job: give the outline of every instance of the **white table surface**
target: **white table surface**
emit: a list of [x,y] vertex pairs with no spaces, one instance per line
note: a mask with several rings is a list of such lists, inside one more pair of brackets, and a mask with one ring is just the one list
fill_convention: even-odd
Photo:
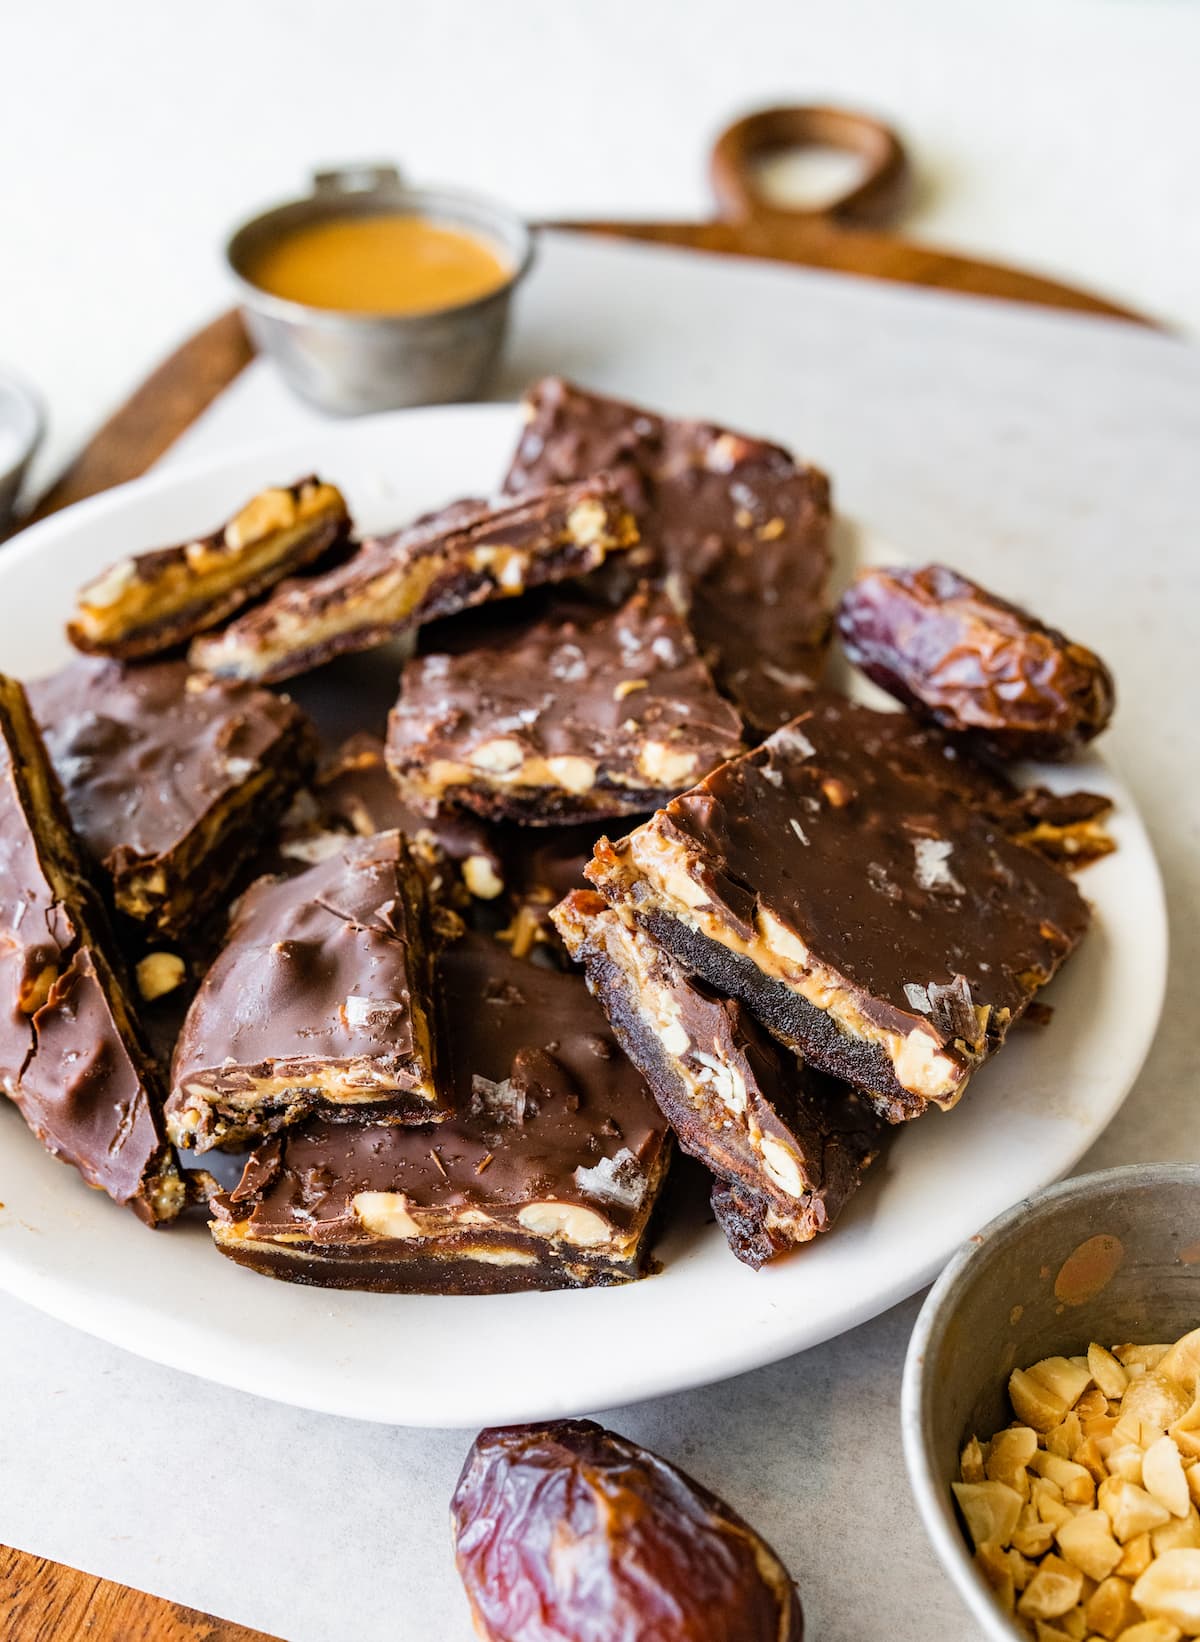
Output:
[[235,219],[294,190],[314,165],[351,159],[397,157],[416,179],[460,182],[494,194],[532,215],[707,215],[706,152],[713,135],[737,112],[781,100],[833,101],[878,112],[900,125],[915,155],[922,187],[905,227],[927,239],[1083,283],[1200,332],[1200,226],[1194,165],[1200,149],[1200,6],[1179,0],[843,0],[231,0],[184,6],[154,0],[47,0],[5,7],[0,132],[5,231],[0,268],[0,358],[41,384],[51,408],[51,440],[40,473],[47,474],[180,336],[229,301],[217,248]]
[[[1140,797],[1166,873],[1173,919],[1174,969],[1164,1026],[1135,1092],[1087,1164],[1197,1156],[1194,976],[1200,963],[1200,766],[1196,758],[1195,638],[1200,579],[1195,533],[1195,450],[1200,447],[1200,351],[1124,326],[743,263],[560,239],[550,243],[522,302],[502,393],[551,366],[670,408],[706,413],[782,438],[832,470],[840,502],[914,554],[946,558],[1059,619],[1111,659],[1122,699],[1110,747]],[[297,1413],[148,1365],[0,1298],[0,1539],[302,1642],[466,1642],[468,1627],[449,1552],[445,1510],[468,1440],[462,1432],[410,1432]],[[832,1642],[958,1642],[972,1631],[928,1548],[908,1496],[896,1424],[899,1374],[915,1301],[834,1342],[738,1381],[601,1416],[696,1472],[769,1535],[801,1583],[813,1637]],[[259,364],[188,435],[177,460],[285,429],[306,416]],[[469,1343],[487,1374],[487,1341]]]

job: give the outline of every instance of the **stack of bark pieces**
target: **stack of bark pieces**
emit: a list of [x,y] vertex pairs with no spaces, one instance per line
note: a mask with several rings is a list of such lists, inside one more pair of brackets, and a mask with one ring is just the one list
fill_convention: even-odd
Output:
[[[0,703],[8,775],[0,829],[17,872],[0,902],[8,973],[0,1077],[40,1139],[153,1224],[202,1203],[220,1251],[257,1270],[317,1285],[451,1292],[614,1283],[643,1274],[675,1139],[712,1173],[712,1206],[736,1254],[756,1266],[828,1229],[895,1125],[953,1103],[1083,936],[1089,913],[1064,869],[1103,851],[1102,800],[1020,789],[996,760],[1074,750],[1107,720],[1101,664],[1079,647],[951,574],[863,578],[841,608],[847,649],[911,710],[875,713],[819,686],[831,636],[829,484],[780,448],[709,424],[672,420],[550,380],[530,390],[523,433],[499,501],[458,501],[391,536],[357,541],[341,494],[316,478],[263,493],[211,537],[127,559],[82,589],[68,632],[87,658]],[[409,650],[387,724],[342,656],[399,641]],[[278,684],[308,672],[307,695],[360,726],[349,742],[331,746]]]

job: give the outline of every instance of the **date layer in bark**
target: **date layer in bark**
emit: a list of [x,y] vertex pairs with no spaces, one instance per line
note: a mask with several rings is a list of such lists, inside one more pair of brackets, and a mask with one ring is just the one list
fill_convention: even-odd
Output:
[[181,660],[132,665],[102,659],[82,660],[30,687],[30,697],[66,796],[69,813],[87,851],[110,876],[117,909],[171,937],[195,927],[221,899],[315,764],[316,740],[305,714],[286,698],[262,689],[194,675]]
[[238,903],[226,943],[200,985],[176,1045],[167,1118],[171,1138],[180,1146],[230,1149],[321,1110],[342,1119],[429,1123],[445,1113],[434,1079],[432,1031],[433,943],[424,880],[411,860],[402,834],[391,832],[345,844],[342,851],[293,878],[258,880]]
[[336,488],[310,476],[288,487],[270,488],[258,494],[221,529],[185,544],[126,557],[81,588],[67,631],[72,643],[81,650],[129,659],[162,652],[221,622],[288,575],[313,563],[349,535],[350,524],[345,502]]
[[871,569],[862,572],[841,599],[837,623],[848,655],[870,678],[914,711],[948,730],[970,734],[1001,758],[1069,758],[1107,726],[1116,697],[1111,674],[1097,655],[947,567],[932,565],[916,568]]
[[730,1238],[735,1253],[753,1266],[828,1229],[878,1153],[887,1126],[864,1099],[846,1084],[812,1071],[762,1029],[738,1001],[721,998],[692,976],[640,927],[627,924],[596,894],[580,890],[569,895],[552,913],[570,954],[585,967],[589,986],[603,1006],[619,1043],[645,1078],[684,1150],[704,1163],[722,1183],[741,1188],[757,1217],[757,1235]]
[[542,584],[585,575],[602,565],[610,553],[627,550],[638,540],[635,523],[610,480],[600,476],[467,510],[457,505],[394,535],[366,541],[346,563],[322,577],[292,580],[219,634],[198,639],[191,648],[192,664],[218,674],[273,683],[306,671],[340,654],[370,649],[432,621],[496,599],[511,598]]
[[550,378],[533,387],[526,399],[527,424],[505,485],[511,491],[573,479],[602,470],[612,472],[637,520],[648,554],[687,591],[692,629],[718,684],[750,724],[763,731],[773,730],[801,709],[806,691],[822,670],[831,624],[825,589],[830,567],[831,490],[823,472],[797,462],[781,447],[704,422],[669,419]]
[[602,1013],[579,977],[515,960],[486,935],[470,934],[443,952],[438,963],[442,1026],[439,1070],[456,1111],[444,1123],[424,1128],[332,1124],[319,1117],[258,1150],[237,1189],[214,1201],[213,1235],[222,1253],[268,1274],[303,1283],[394,1292],[474,1293],[611,1284],[640,1276],[646,1267],[650,1216],[666,1172],[670,1149],[668,1127],[640,1076],[619,1052]]
[[0,675],[0,1086],[15,1102],[29,1126],[48,1151],[74,1165],[88,1184],[104,1191],[152,1225],[172,1220],[184,1205],[185,1191],[162,1127],[162,1088],[111,956],[111,935],[68,819],[62,796],[21,685]]
[[616,610],[579,611],[536,622],[505,645],[452,655],[426,655],[406,665],[400,695],[389,721],[386,758],[402,795],[428,810],[442,804],[466,806],[489,818],[545,825],[650,811],[740,749],[742,724],[732,708],[717,692],[687,628],[665,591],[641,590]]
[[972,1071],[1001,1044],[1009,1028],[1085,934],[1089,910],[1067,876],[947,790],[871,750],[881,714],[828,696],[753,752],[724,766],[616,845],[601,841],[587,875],[605,897],[716,989],[741,998],[768,1028],[816,1067],[868,1091],[877,1108],[895,1122],[957,1101]]

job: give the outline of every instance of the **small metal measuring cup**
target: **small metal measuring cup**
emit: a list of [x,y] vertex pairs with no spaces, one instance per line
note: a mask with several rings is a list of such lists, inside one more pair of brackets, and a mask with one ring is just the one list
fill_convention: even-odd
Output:
[[[356,165],[314,173],[311,195],[268,210],[241,225],[226,243],[225,256],[239,289],[243,316],[257,347],[275,361],[289,386],[301,397],[325,411],[347,415],[479,397],[496,364],[504,341],[512,293],[533,262],[533,236],[519,216],[500,206],[458,191],[408,188],[395,165]],[[389,315],[325,309],[277,297],[255,285],[248,272],[264,249],[297,228],[319,220],[400,212],[459,228],[497,245],[507,256],[512,272],[501,286],[470,302],[429,312]]]

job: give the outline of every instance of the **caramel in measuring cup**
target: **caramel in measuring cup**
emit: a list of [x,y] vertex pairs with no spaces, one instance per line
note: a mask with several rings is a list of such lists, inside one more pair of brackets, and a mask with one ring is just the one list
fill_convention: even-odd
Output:
[[467,304],[503,286],[512,277],[512,264],[486,240],[464,231],[417,215],[396,212],[328,218],[296,227],[259,252],[245,272],[251,281],[265,292],[311,307],[384,315],[427,312]]

